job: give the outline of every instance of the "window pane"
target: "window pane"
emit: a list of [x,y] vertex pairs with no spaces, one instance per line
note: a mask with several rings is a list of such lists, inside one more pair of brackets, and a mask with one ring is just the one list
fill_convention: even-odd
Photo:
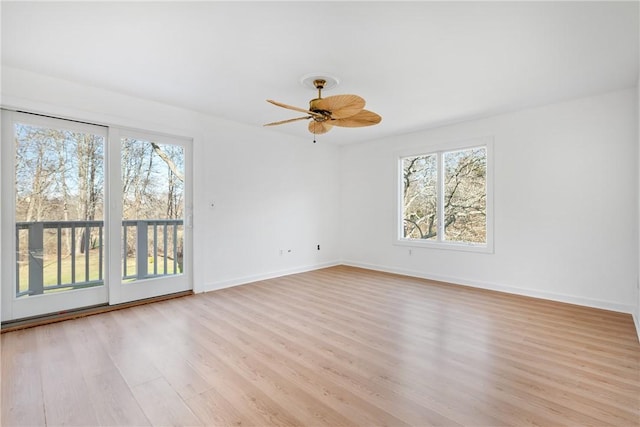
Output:
[[445,188],[444,201],[444,224],[445,232],[444,240],[457,242],[476,243],[486,243],[486,147],[443,153],[445,171],[444,184]]
[[181,145],[167,144],[131,138],[121,138],[121,149],[123,221],[122,256],[122,275],[126,282],[158,276],[183,274],[184,199],[184,149]]
[[103,285],[103,232],[104,136],[90,133],[18,123],[14,130],[16,155],[15,162],[15,205],[17,266],[16,277],[16,296],[23,297]]
[[411,157],[402,159],[403,165],[403,237],[411,239],[435,239],[437,235],[437,160],[436,154],[421,156]]

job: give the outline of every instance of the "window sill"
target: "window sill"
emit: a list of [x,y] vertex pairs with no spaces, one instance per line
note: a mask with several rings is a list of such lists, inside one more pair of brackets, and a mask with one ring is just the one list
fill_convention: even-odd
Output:
[[467,243],[445,242],[411,239],[396,239],[394,245],[416,248],[435,249],[450,250],[468,252],[491,254],[494,253],[493,245],[489,243],[485,244],[473,244]]

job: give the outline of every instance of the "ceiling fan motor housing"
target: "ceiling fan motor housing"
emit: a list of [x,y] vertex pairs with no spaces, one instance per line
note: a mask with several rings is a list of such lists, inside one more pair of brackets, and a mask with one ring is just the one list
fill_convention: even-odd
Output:
[[317,105],[321,100],[320,96],[319,98],[313,99],[309,102],[309,110],[315,113],[320,114],[313,116],[313,119],[318,122],[323,122],[331,118],[331,112],[321,108]]

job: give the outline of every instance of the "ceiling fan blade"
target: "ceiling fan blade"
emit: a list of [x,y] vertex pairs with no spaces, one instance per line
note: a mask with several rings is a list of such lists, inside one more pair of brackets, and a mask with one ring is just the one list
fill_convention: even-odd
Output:
[[311,121],[309,124],[308,128],[310,132],[317,135],[327,133],[333,126],[327,122],[323,122]]
[[340,119],[333,119],[328,122],[332,125],[344,127],[361,127],[374,125],[379,123],[383,119],[379,115],[373,112],[366,110],[362,110],[357,114],[346,118]]
[[365,100],[359,96],[347,94],[349,95],[337,95],[311,101],[312,108],[315,110],[322,110],[331,112],[331,117],[335,119],[340,119],[350,117],[355,115],[362,111],[365,105]]
[[288,109],[309,114],[313,116],[321,116],[321,114],[317,113],[301,108],[289,105],[272,100],[267,100],[267,102],[271,103],[277,106]]
[[265,126],[272,126],[284,124],[296,121],[309,119],[313,117],[311,116],[306,116],[302,117],[296,118],[286,120],[269,123],[264,125]]

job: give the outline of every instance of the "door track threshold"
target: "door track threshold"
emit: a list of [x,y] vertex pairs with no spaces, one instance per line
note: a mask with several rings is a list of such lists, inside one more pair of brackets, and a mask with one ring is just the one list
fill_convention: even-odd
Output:
[[193,295],[193,291],[189,290],[176,293],[113,305],[102,305],[67,311],[48,315],[13,321],[3,322],[1,328],[1,333],[11,332],[23,329],[55,323],[108,312],[142,305],[186,296]]

